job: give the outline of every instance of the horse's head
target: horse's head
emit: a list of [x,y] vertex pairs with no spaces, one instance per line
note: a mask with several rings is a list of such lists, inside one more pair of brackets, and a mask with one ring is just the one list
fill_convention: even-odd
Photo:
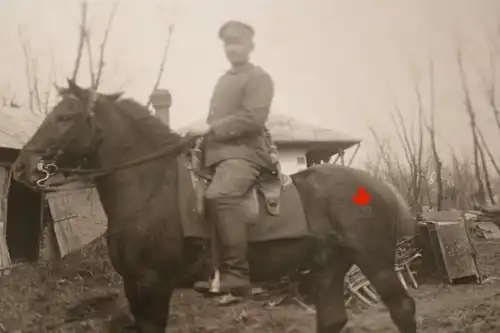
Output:
[[68,80],[68,88],[59,88],[59,93],[62,98],[46,117],[43,122],[21,151],[12,168],[13,176],[16,180],[33,187],[49,172],[53,172],[56,167],[61,168],[73,168],[81,165],[95,154],[101,140],[101,133],[97,119],[99,112],[105,105],[111,105],[119,98],[121,94],[109,95],[99,94],[93,90],[81,88],[73,80]]

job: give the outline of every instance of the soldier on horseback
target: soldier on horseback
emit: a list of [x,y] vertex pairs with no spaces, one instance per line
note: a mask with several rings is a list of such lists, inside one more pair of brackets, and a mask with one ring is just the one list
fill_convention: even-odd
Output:
[[[214,221],[216,233],[221,245],[220,291],[226,293],[236,290],[244,290],[250,287],[247,253],[248,244],[247,235],[247,227],[249,223],[256,222],[259,216],[259,203],[254,188],[263,172],[268,171],[277,173],[277,161],[270,149],[269,134],[265,128],[274,94],[273,82],[269,74],[249,61],[249,57],[254,48],[253,40],[254,32],[253,27],[238,21],[229,21],[220,28],[219,37],[223,41],[225,54],[232,67],[219,78],[212,95],[208,117],[205,126],[190,133],[205,136],[204,145],[204,167],[211,171],[212,179],[205,193],[209,218]],[[210,285],[208,281],[200,281],[195,284],[195,290],[208,292]]]

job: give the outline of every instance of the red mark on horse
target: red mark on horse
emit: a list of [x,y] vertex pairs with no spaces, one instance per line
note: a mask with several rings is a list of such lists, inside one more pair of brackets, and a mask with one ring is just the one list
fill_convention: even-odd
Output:
[[352,201],[356,204],[361,206],[365,206],[369,204],[371,200],[371,196],[370,193],[368,193],[364,187],[358,187],[358,192],[352,197]]

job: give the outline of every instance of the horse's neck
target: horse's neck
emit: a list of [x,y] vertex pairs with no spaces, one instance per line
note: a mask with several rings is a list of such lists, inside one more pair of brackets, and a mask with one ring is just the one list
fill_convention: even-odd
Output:
[[[176,203],[177,183],[177,160],[173,157],[159,159],[121,169],[96,179],[96,186],[104,208],[108,216],[110,230],[114,223],[122,224],[138,223],[137,219],[147,219],[143,216],[157,216],[164,218],[178,213]],[[145,137],[135,133],[133,127],[125,127],[119,131],[107,132],[98,152],[98,162],[102,168],[114,167],[146,156],[163,148],[160,143],[148,141]],[[148,228],[148,223],[141,223]]]
[[[102,123],[104,132],[103,133],[104,137],[98,151],[97,156],[98,164],[102,167],[107,168],[126,163],[141,158],[158,151],[168,145],[176,144],[180,138],[173,134],[169,133],[169,129],[161,125],[155,123],[154,119],[145,120],[129,119],[124,115],[120,115],[119,111],[103,113],[100,119]],[[136,171],[155,167],[155,163],[147,163],[138,168],[132,168]],[[142,120],[147,126],[141,125]]]

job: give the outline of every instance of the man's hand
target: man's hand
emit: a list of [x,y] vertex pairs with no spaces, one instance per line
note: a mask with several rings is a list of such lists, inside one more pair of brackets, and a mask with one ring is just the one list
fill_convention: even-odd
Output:
[[200,124],[188,130],[187,135],[190,136],[204,136],[208,134],[211,130],[211,128],[208,124],[204,123],[202,124]]

